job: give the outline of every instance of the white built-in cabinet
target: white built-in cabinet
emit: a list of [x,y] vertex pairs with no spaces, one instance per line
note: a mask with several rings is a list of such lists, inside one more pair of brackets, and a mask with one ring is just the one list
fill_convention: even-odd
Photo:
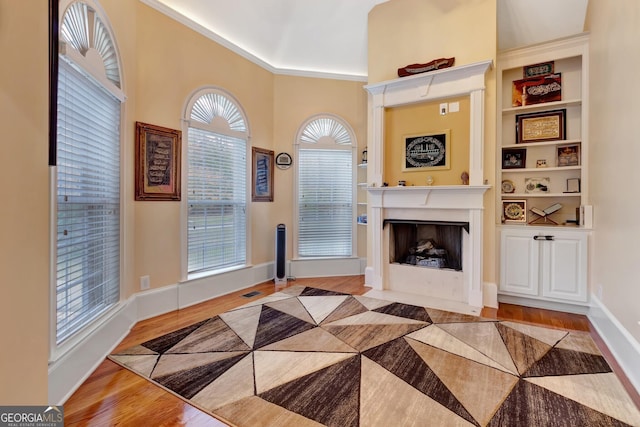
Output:
[[[588,34],[583,34],[551,42],[502,52],[497,57],[498,122],[497,127],[497,178],[496,217],[500,238],[499,274],[499,301],[560,309],[567,305],[585,307],[588,303],[588,246],[592,223],[592,214],[588,191]],[[514,81],[525,78],[522,67],[552,62],[556,73],[561,73],[561,99],[545,103],[514,105]],[[541,141],[523,141],[518,136],[523,117],[562,111],[564,134],[561,138]],[[567,145],[578,147],[578,161],[563,165],[558,156],[559,150]],[[506,155],[514,151],[524,153],[523,162],[518,168],[505,163]],[[530,210],[541,210],[558,203],[562,208],[549,215],[547,221]],[[525,207],[523,215],[518,219],[511,215],[521,207]],[[532,183],[544,185],[544,191],[532,187]]]
[[500,290],[503,295],[524,296],[537,300],[547,300],[564,303],[583,304],[587,303],[587,259],[588,235],[578,230],[564,230],[558,227],[548,227],[542,230],[532,228],[512,227],[504,227],[501,231],[501,267]]

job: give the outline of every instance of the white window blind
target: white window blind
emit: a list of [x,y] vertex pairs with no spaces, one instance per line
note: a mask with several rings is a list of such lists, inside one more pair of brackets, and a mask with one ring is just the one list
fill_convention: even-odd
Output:
[[242,265],[246,264],[246,187],[246,159],[247,145],[246,140],[196,128],[190,126],[188,135],[188,274]]
[[56,289],[57,311],[56,343],[60,343],[119,301],[120,273],[120,101],[105,90],[92,79],[81,73],[62,58],[59,63],[57,143],[57,276]]
[[330,149],[299,149],[298,171],[298,255],[301,257],[352,256],[353,224],[354,213],[353,206],[353,162],[351,149],[334,150]]

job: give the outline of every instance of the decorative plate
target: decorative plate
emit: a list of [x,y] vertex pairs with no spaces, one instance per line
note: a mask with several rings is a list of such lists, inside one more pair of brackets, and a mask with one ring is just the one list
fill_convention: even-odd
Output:
[[510,203],[506,205],[504,209],[504,213],[506,218],[512,220],[520,220],[522,217],[523,213],[523,209],[520,203]]
[[502,183],[502,192],[505,193],[512,193],[515,191],[515,187],[512,181],[510,180],[503,180]]

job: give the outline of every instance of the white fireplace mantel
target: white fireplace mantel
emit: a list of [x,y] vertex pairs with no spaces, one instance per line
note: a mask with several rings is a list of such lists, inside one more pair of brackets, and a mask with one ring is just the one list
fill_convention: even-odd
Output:
[[[376,291],[393,290],[394,286],[394,280],[389,273],[391,269],[385,249],[384,220],[402,216],[397,219],[462,221],[469,223],[469,235],[465,237],[466,253],[462,291],[456,293],[457,301],[470,309],[470,313],[478,314],[483,304],[482,258],[484,194],[490,186],[484,184],[483,160],[484,156],[484,133],[485,75],[492,65],[492,60],[450,68],[364,86],[369,93],[368,181],[368,237],[371,243],[371,256],[365,271],[365,283]],[[459,185],[392,187],[383,187],[384,143],[384,121],[385,108],[420,103],[466,95],[470,97],[469,174],[469,185]],[[447,300],[447,287],[440,284],[441,273],[434,273],[424,268],[425,276],[409,274],[409,282],[416,281],[416,295],[425,290],[418,287],[430,283],[437,282],[435,291],[431,290],[422,295],[437,296],[440,291]]]

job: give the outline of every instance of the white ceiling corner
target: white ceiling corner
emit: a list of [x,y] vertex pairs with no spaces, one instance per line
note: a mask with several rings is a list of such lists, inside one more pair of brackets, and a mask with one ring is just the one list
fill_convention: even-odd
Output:
[[[337,78],[366,81],[367,71],[367,30],[368,14],[373,7],[388,0],[139,0],[172,17],[275,73],[315,76],[332,76]],[[583,32],[588,0],[497,0],[498,49],[502,50],[534,44]]]

